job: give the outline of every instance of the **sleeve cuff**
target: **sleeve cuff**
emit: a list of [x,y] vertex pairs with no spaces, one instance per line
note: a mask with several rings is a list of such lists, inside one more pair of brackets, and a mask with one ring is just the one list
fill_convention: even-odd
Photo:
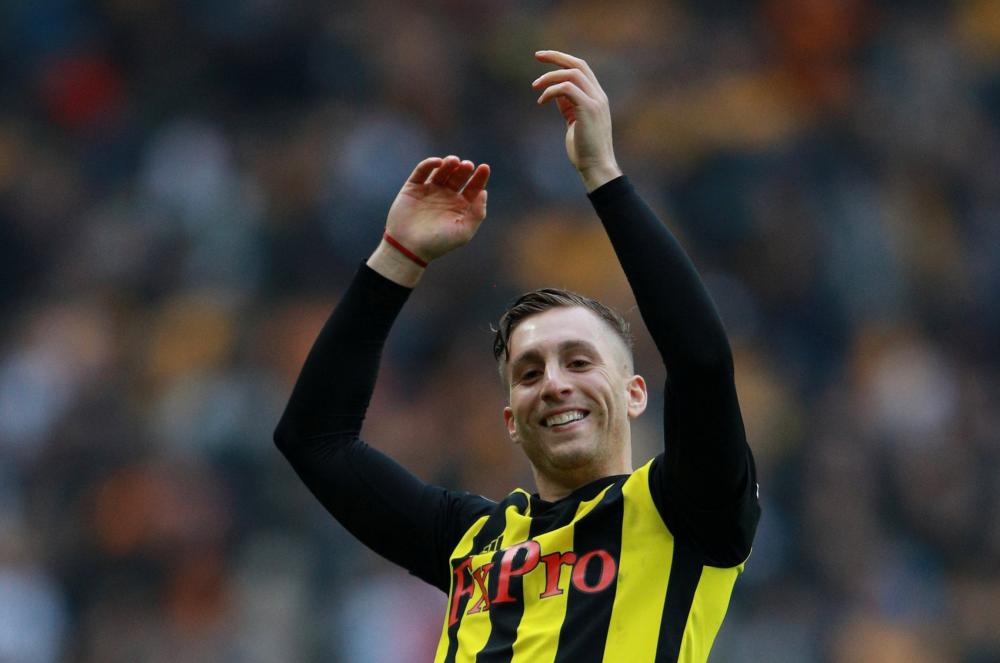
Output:
[[362,261],[355,275],[355,282],[368,293],[377,297],[381,300],[393,302],[402,305],[407,300],[413,289],[400,285],[383,276],[367,265],[365,261]]
[[631,183],[626,175],[622,175],[607,182],[588,194],[588,197],[594,206],[604,205],[623,196],[633,192],[633,188]]

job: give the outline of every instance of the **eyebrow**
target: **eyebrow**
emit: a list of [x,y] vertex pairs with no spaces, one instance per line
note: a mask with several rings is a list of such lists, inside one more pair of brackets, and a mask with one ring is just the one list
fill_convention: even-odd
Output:
[[[561,353],[576,349],[582,349],[594,355],[598,354],[597,348],[589,342],[579,339],[562,341],[557,348],[558,352]],[[542,355],[538,350],[532,349],[518,355],[511,363],[512,370],[517,367],[525,363],[542,360]]]

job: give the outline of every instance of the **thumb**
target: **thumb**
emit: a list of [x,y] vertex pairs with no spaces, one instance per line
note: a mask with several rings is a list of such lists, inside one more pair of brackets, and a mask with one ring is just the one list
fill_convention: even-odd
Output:
[[488,195],[488,190],[482,190],[473,202],[471,207],[474,217],[477,221],[481,221],[485,218]]
[[576,121],[575,108],[571,101],[567,97],[556,97],[557,105],[568,126]]

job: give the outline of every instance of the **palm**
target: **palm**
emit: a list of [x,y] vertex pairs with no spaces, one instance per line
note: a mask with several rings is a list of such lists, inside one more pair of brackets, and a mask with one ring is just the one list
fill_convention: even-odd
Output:
[[473,204],[468,201],[459,193],[447,187],[430,184],[413,185],[407,184],[400,192],[393,206],[401,213],[407,214],[413,219],[421,218],[431,223],[440,223],[450,219],[463,225],[467,224],[474,216]]

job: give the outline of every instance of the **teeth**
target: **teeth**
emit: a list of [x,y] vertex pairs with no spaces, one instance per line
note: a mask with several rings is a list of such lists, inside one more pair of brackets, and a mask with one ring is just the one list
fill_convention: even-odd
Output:
[[545,426],[554,426],[564,424],[584,418],[585,413],[578,410],[558,414],[547,418],[545,421]]

